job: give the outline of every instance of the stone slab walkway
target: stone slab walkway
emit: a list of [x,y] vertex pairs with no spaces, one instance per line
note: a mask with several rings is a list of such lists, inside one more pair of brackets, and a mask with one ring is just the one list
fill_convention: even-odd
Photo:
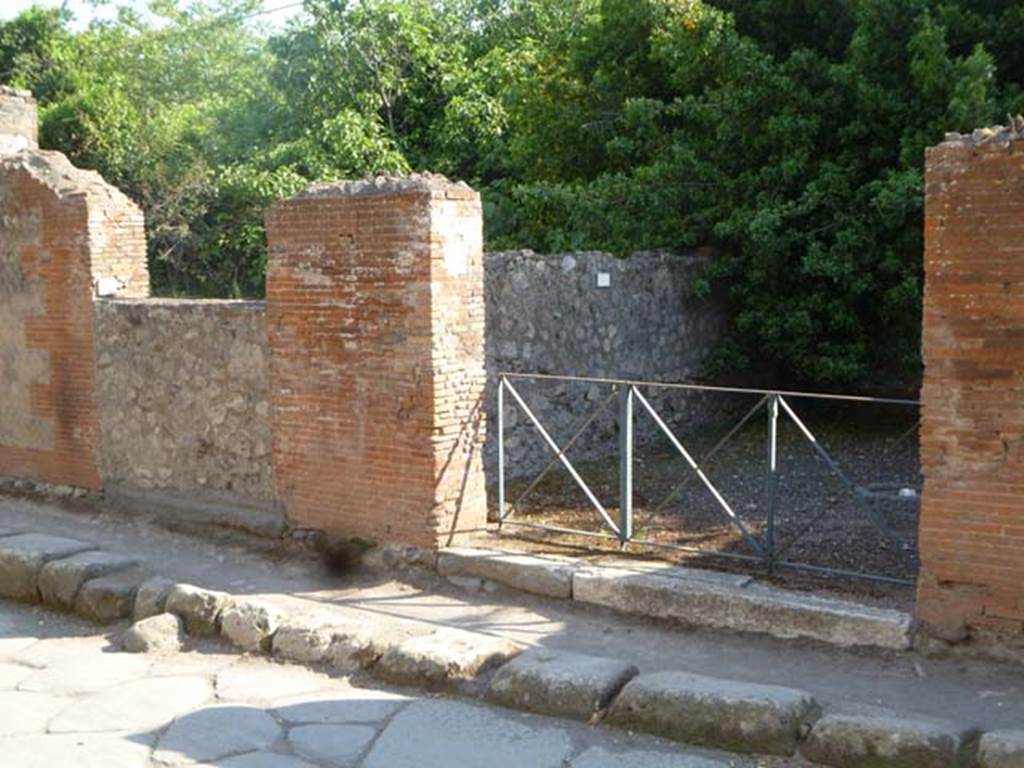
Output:
[[255,553],[234,544],[230,539],[193,538],[148,525],[136,519],[71,513],[50,505],[0,498],[0,527],[84,539],[108,551],[138,556],[149,568],[169,578],[267,601],[281,607],[291,617],[303,614],[312,623],[359,625],[369,632],[416,635],[442,627],[460,629],[536,647],[613,658],[636,666],[642,674],[670,670],[809,691],[830,713],[867,714],[879,707],[917,716],[945,719],[985,730],[1019,728],[1024,719],[1024,670],[1018,665],[962,659],[928,659],[909,652],[844,650],[819,644],[708,630],[684,630],[570,602],[503,591],[466,591],[439,577],[410,572],[399,577],[330,577],[318,562]]
[[[204,639],[187,653],[139,655],[115,652],[110,635],[66,616],[0,599],[0,762],[6,768],[152,768],[187,765],[227,768],[520,768],[726,768],[753,768],[753,761],[662,741],[440,697],[429,697],[392,688],[367,687],[294,665],[279,664],[265,658],[241,656],[224,644]],[[797,763],[779,760],[766,764],[783,768]]]

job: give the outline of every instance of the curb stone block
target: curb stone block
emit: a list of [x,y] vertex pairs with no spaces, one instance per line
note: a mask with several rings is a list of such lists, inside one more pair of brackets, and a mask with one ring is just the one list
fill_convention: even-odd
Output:
[[131,617],[137,588],[149,575],[145,572],[137,569],[133,569],[95,578],[85,582],[78,591],[74,605],[75,613],[98,623],[105,623]]
[[910,647],[911,615],[902,611],[871,607],[848,601],[798,594],[760,584],[730,582],[726,573],[720,579],[702,573],[695,576],[693,569],[642,570],[619,567],[587,567],[576,570],[573,580],[573,600],[611,608],[622,612],[679,621],[693,625],[767,634],[784,639],[807,638],[847,647],[868,646],[905,650]]
[[977,763],[980,768],[1024,768],[1024,730],[999,730],[986,733],[980,738]]
[[269,604],[250,600],[237,602],[221,611],[221,633],[234,644],[244,650],[253,652],[270,650],[272,637],[282,622],[282,614],[277,608]]
[[95,549],[93,545],[73,539],[42,534],[26,533],[3,538],[0,542],[0,596],[33,602],[39,601],[37,575],[47,562]]
[[500,583],[518,590],[550,597],[567,599],[571,597],[573,577],[576,566],[568,559],[505,552],[493,550],[465,548],[454,548],[441,551],[437,557],[437,574],[446,577],[475,577]]
[[72,608],[77,594],[83,583],[91,579],[128,569],[138,564],[138,558],[97,550],[84,552],[70,557],[50,562],[44,565],[38,576],[38,588],[41,598],[44,603],[66,609]]
[[184,625],[178,616],[168,613],[164,613],[136,621],[125,633],[122,639],[123,650],[130,653],[162,653],[177,652],[182,649],[184,641]]
[[189,634],[196,636],[211,636],[219,633],[220,612],[232,604],[231,596],[222,592],[200,588],[192,585],[179,583],[173,585],[168,592],[165,603],[165,611],[176,614],[182,618]]
[[954,724],[933,719],[904,717],[898,711],[862,715],[854,714],[830,714],[821,718],[813,727],[807,741],[801,749],[801,754],[809,760],[838,768],[874,768],[878,766],[897,768],[944,768],[953,765],[962,741],[963,730]]
[[272,645],[273,655],[291,661],[303,663],[318,663],[325,660],[333,637],[333,629],[329,627],[310,627],[286,624],[278,628],[272,639]]
[[667,671],[641,675],[628,682],[612,704],[607,720],[610,724],[700,746],[714,747],[734,752],[788,756],[794,754],[799,740],[821,712],[810,694],[800,690],[776,686],[760,685],[708,677],[677,671]]
[[133,612],[133,618],[137,620],[151,617],[163,613],[167,596],[174,582],[161,576],[155,576],[142,583],[137,590]]
[[635,666],[615,659],[542,649],[527,650],[500,668],[492,679],[488,693],[489,700],[508,707],[548,715],[586,721],[596,712],[606,707],[625,684],[639,672]]
[[371,631],[362,627],[336,629],[325,659],[336,671],[346,673],[369,668],[377,663],[386,650],[386,642],[377,639]]
[[388,646],[373,669],[374,673],[386,682],[432,688],[439,688],[453,682],[468,681],[516,656],[524,647],[510,640],[461,630],[445,628],[426,635],[412,637]]
[[372,547],[362,554],[361,563],[364,567],[373,570],[383,570],[421,568],[436,570],[437,554],[434,550],[421,548],[410,545],[386,543]]

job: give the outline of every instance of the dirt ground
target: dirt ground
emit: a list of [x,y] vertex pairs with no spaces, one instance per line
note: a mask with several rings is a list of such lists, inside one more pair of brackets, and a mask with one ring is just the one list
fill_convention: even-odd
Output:
[[[822,460],[792,420],[780,415],[775,526],[776,558],[791,564],[834,569],[912,582],[917,573],[917,526],[921,485],[916,436],[917,410],[909,407],[838,403],[818,404],[793,399],[792,407],[855,487],[878,493],[868,499],[851,490]],[[749,572],[794,587],[854,594],[905,607],[913,601],[911,587],[784,566],[769,572],[753,546],[667,439],[657,439],[637,447],[634,464],[634,539],[625,550],[634,556],[664,559],[691,565]],[[614,534],[562,466],[557,464],[531,489],[534,476],[509,480],[505,499],[515,507],[511,522],[575,529],[585,533],[558,533],[516,525],[504,525],[501,536],[508,545],[536,551],[580,553],[619,551],[618,540],[595,538],[584,534]],[[678,432],[678,436],[736,514],[749,536],[766,549],[768,530],[768,460],[767,417],[763,408],[708,461],[701,460],[730,430],[742,414],[708,428]],[[577,470],[616,522],[619,515],[618,457],[576,464]]]

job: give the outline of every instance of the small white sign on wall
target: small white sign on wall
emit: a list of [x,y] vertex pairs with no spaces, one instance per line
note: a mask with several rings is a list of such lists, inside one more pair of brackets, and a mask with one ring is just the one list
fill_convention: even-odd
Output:
[[597,272],[597,288],[609,288],[611,284],[611,277],[610,273],[606,272]]
[[104,276],[100,277],[96,280],[96,293],[98,297],[112,297],[116,296],[122,286],[120,280],[115,277]]

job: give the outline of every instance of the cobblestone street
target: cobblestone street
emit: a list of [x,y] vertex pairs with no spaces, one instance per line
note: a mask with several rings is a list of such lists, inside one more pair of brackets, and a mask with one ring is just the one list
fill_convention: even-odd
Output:
[[665,742],[443,698],[424,697],[376,687],[363,687],[298,666],[280,664],[264,658],[242,656],[215,642],[201,643],[188,652],[168,655],[137,655],[116,651],[114,637],[73,619],[41,609],[0,600],[0,763],[7,768],[144,768],[151,766],[198,765],[232,768],[309,768],[313,766],[363,766],[367,768],[440,768],[444,766],[587,768],[617,767],[686,768],[746,763]]

